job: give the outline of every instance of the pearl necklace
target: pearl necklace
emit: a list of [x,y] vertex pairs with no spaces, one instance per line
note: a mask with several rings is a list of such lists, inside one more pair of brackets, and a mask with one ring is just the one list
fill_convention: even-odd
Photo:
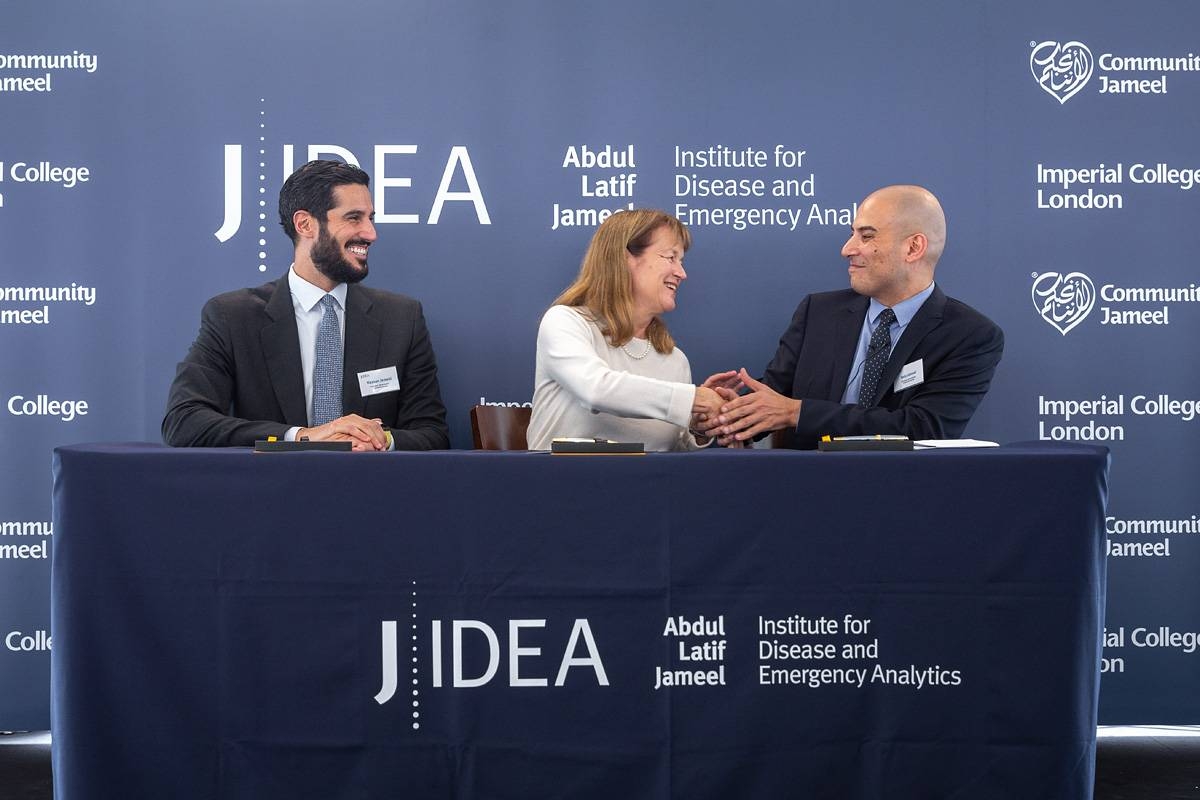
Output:
[[622,344],[620,348],[626,355],[635,360],[642,360],[647,356],[652,348],[651,343],[647,340],[645,343],[645,348],[640,354],[636,354],[630,351],[627,346],[628,343]]

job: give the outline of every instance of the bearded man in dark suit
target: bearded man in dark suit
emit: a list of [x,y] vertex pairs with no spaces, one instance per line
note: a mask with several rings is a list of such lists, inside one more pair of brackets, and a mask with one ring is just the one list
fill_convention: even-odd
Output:
[[368,174],[352,165],[331,161],[313,161],[300,167],[282,186],[279,202],[281,224],[294,244],[294,263],[286,275],[271,283],[214,297],[204,306],[199,334],[176,372],[162,425],[163,441],[174,446],[251,446],[257,439],[349,441],[356,451],[441,449],[450,445],[434,355],[420,305],[414,298],[358,285],[368,272],[367,252],[376,239]]

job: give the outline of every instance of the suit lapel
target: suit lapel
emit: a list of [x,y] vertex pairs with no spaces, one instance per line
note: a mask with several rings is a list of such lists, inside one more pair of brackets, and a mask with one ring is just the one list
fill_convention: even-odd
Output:
[[260,333],[261,343],[271,385],[284,417],[284,422],[289,425],[308,426],[308,414],[305,405],[305,391],[294,310],[287,275],[275,283],[275,288],[265,308],[265,312],[269,320]]
[[370,298],[358,287],[351,285],[347,289],[344,353],[343,413],[354,413],[366,416],[366,399],[362,397],[357,374],[376,368],[378,361],[382,325],[370,316],[372,305]]
[[896,344],[880,378],[873,404],[878,404],[886,392],[890,391],[903,366],[908,363],[910,358],[925,336],[941,323],[946,297],[939,287],[935,286],[934,291],[913,317]]
[[834,346],[832,351],[835,355],[830,392],[830,400],[841,401],[856,354],[859,337],[870,298],[855,294],[848,298],[845,304],[835,312]]

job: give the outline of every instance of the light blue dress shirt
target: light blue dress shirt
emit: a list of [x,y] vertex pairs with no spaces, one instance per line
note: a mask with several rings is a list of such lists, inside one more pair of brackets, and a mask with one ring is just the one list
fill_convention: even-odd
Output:
[[[878,321],[878,317],[886,307],[872,297],[865,317],[857,346],[855,358],[841,402],[845,404],[857,404],[870,340]],[[897,320],[890,325],[891,346],[893,350],[907,326],[920,308],[933,292],[936,285],[932,282],[926,289],[892,307]]]

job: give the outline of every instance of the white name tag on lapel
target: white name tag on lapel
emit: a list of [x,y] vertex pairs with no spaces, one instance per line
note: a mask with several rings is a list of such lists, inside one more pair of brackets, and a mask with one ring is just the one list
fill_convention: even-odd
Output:
[[361,395],[365,397],[399,390],[400,386],[396,367],[394,365],[389,367],[360,372],[358,374]]
[[893,386],[893,392],[898,393],[901,391],[923,383],[924,379],[923,366],[923,359],[918,359],[903,366]]

